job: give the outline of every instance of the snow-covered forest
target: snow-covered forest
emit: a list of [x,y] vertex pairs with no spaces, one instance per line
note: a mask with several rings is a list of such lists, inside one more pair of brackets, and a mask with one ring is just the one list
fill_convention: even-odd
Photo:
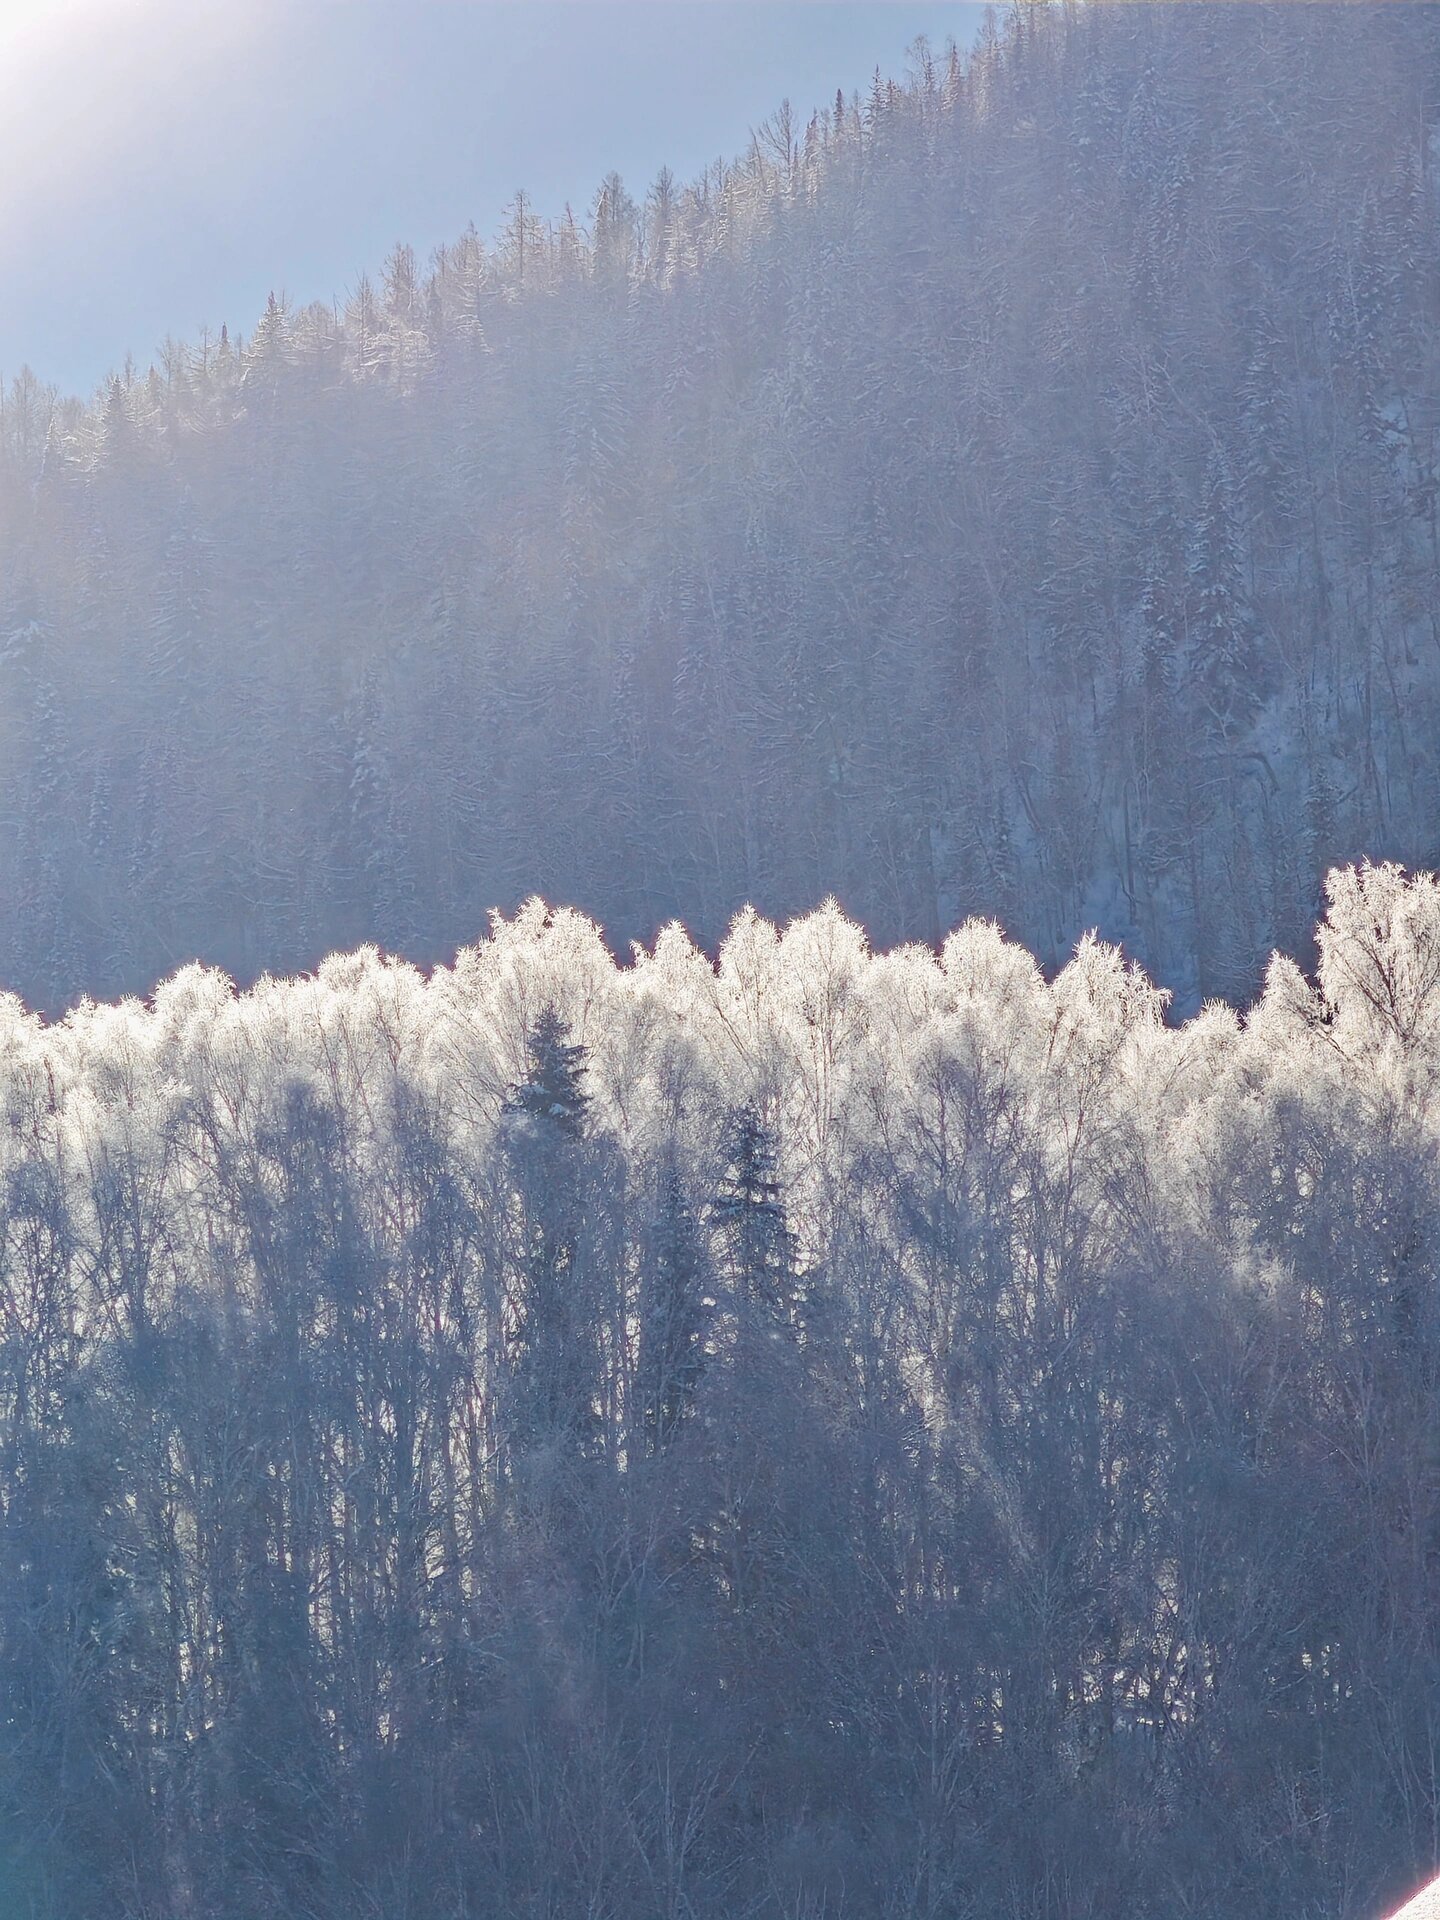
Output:
[[692,181],[604,182],[589,210],[552,219],[518,196],[493,239],[468,231],[425,263],[403,244],[337,308],[272,301],[253,327],[178,340],[83,404],[21,374],[0,393],[0,1329],[0,1917],[37,1920],[1368,1920],[1440,1859],[1440,888],[1440,10],[1438,6],[1021,3],[962,53],[915,48],[907,75],[759,125],[747,154]]
[[1162,993],[1113,949],[1088,940],[1053,982],[990,922],[882,954],[832,905],[777,929],[742,915],[713,963],[676,927],[617,967],[591,921],[533,902],[431,977],[368,949],[239,994],[221,973],[188,967],[142,1004],[88,1005],[52,1027],[0,1001],[0,1512],[0,1801],[7,1914],[241,1920],[410,1915],[1134,1920],[1203,1915],[1367,1916],[1434,1859],[1440,1739],[1435,1557],[1440,1536],[1440,883],[1381,867],[1332,874],[1316,984],[1278,958],[1253,1009],[1165,1023]]
[[248,981],[368,940],[429,965],[536,891],[594,914],[616,939],[650,939],[674,915],[712,946],[743,903],[784,919],[833,892],[878,940],[932,939],[970,913],[994,914],[1051,969],[1095,925],[1174,991],[1179,1009],[1255,991],[1271,947],[1304,953],[1328,865],[1365,856],[1436,865],[1440,705],[1440,271],[1434,151],[1440,36],[1433,6],[1024,6],[960,58],[917,54],[909,78],[763,123],[748,155],[693,182],[605,183],[583,217],[544,220],[522,197],[493,241],[467,232],[428,265],[404,247],[339,310],[274,303],[248,334],[184,339],[83,407],[18,379],[0,414],[0,892],[0,979],[39,1006],[138,990],[198,955]]

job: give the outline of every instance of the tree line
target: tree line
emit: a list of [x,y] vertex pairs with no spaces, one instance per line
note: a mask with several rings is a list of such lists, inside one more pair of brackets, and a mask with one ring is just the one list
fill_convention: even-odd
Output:
[[936,948],[876,950],[833,903],[782,928],[743,914],[712,962],[677,925],[619,966],[589,919],[533,901],[432,975],[367,948],[241,992],[220,972],[188,966],[142,1003],[84,1004],[56,1025],[0,999],[0,1907],[20,1920],[536,1916],[1115,1920],[1250,1913],[1363,1920],[1435,1860],[1440,1778],[1440,881],[1371,867],[1333,872],[1314,981],[1276,957],[1254,1006],[1167,1024],[1163,991],[1093,938],[1051,979],[991,922],[968,922]]
[[833,891],[879,940],[930,939],[972,913],[994,914],[1050,968],[1094,925],[1194,1007],[1254,993],[1270,949],[1305,950],[1327,866],[1364,856],[1435,865],[1440,576],[1435,9],[1423,6],[1022,5],[961,52],[917,48],[907,76],[764,122],[738,160],[634,196],[612,175],[581,218],[544,219],[522,194],[493,239],[468,232],[424,264],[404,245],[336,307],[273,301],[251,330],[173,342],[81,406],[21,374],[0,405],[0,890],[0,978],[45,1008],[138,990],[197,956],[248,980],[369,940],[431,965],[538,890],[643,941],[676,915],[712,946],[744,902],[784,919]]

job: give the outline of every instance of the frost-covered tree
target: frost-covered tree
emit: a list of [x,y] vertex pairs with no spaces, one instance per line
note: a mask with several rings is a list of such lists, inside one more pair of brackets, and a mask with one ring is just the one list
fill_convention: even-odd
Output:
[[1205,1910],[1352,1917],[1427,1870],[1434,1828],[1436,1447],[1440,884],[1384,865],[1335,873],[1314,977],[1277,958],[1254,1005],[1166,1024],[1163,995],[1116,951],[1090,939],[1052,980],[992,923],[968,923],[934,948],[873,951],[833,904],[780,930],[744,915],[713,964],[677,930],[620,968],[589,923],[535,903],[429,978],[371,948],[245,992],[193,966],[138,1001],[86,1006],[53,1027],[0,999],[0,1885],[50,1912],[350,1914],[377,1886],[421,1912],[452,1886],[478,1911],[600,1904],[635,1920],[655,1911],[787,1913],[845,1897],[866,1912],[1035,1911],[1063,1883],[1068,1911],[1110,1916]]
[[[690,183],[662,179],[644,213],[608,178],[584,223],[516,199],[492,245],[466,233],[427,264],[401,245],[337,312],[268,304],[249,338],[174,344],[84,408],[19,377],[0,406],[0,603],[29,592],[55,635],[54,689],[72,773],[39,841],[19,842],[30,753],[23,707],[0,715],[0,866],[26,896],[50,860],[78,970],[62,993],[39,941],[11,940],[7,977],[53,1007],[73,990],[136,991],[188,954],[250,977],[315,965],[330,947],[373,937],[431,963],[538,890],[595,911],[622,941],[681,918],[712,946],[745,900],[782,917],[836,891],[879,939],[930,938],[963,914],[995,912],[1051,966],[1092,923],[1139,954],[1183,999],[1256,988],[1270,947],[1306,937],[1326,862],[1369,855],[1425,863],[1434,852],[1437,573],[1434,20],[1426,8],[1256,9],[1028,7],[954,58],[933,50],[815,118],[759,112],[752,149]],[[1158,566],[1174,648],[1132,730],[1142,608]],[[173,701],[177,592],[198,618],[196,697]],[[77,886],[69,875],[97,783],[117,821]],[[357,807],[349,774],[361,730],[392,792]],[[133,761],[163,731],[171,761],[157,802]],[[365,902],[409,881],[404,911]],[[1318,791],[1330,795],[1321,846],[1310,818]],[[175,576],[200,555],[200,599]],[[135,879],[126,849],[155,838]]]

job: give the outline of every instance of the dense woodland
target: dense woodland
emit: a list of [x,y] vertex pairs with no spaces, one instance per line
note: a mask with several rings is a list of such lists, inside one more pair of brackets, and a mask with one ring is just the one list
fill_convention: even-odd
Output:
[[1432,6],[1022,6],[955,58],[917,52],[909,78],[763,123],[743,160],[632,195],[610,178],[586,218],[544,222],[522,196],[492,243],[468,232],[424,268],[404,246],[338,310],[273,303],[250,333],[176,342],[83,408],[17,379],[0,415],[0,895],[0,979],[38,1006],[138,990],[197,956],[248,980],[369,940],[428,965],[536,892],[590,912],[622,943],[679,917],[711,947],[743,903],[782,919],[833,893],[879,940],[932,939],[970,913],[995,914],[1051,968],[1095,925],[1176,992],[1178,1009],[1255,990],[1269,950],[1305,951],[1327,865],[1364,856],[1436,865],[1440,811],[1440,257],[1434,132],[1440,105],[1440,17]]
[[84,406],[21,375],[0,395],[0,902],[0,1201],[0,1916],[48,1920],[1368,1920],[1440,1859],[1440,889],[1440,98],[1440,9],[1425,5],[1019,5],[962,54],[916,49],[908,76],[761,125],[745,158],[547,222],[520,196],[493,241],[469,232],[423,267],[404,245],[338,309],[272,302],[253,330],[173,343]]
[[1216,1004],[1179,1028],[1162,1020],[1163,996],[1115,950],[1090,941],[1052,982],[989,922],[882,955],[832,906],[777,930],[744,915],[713,964],[677,926],[617,969],[592,922],[533,903],[431,978],[370,948],[240,995],[219,972],[186,968],[144,1005],[87,1006],[55,1027],[0,1002],[0,1911],[30,1920],[480,1920],[480,1916],[664,1920],[1366,1920],[1430,1867],[1440,1812],[1440,882],[1387,868],[1336,873],[1316,986],[1279,958],[1246,1019]]

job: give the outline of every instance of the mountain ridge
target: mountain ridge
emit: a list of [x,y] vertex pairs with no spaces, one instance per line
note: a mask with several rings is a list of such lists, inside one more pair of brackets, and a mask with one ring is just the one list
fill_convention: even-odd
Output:
[[522,196],[493,248],[467,234],[425,274],[404,247],[343,311],[269,309],[247,343],[200,342],[82,416],[12,387],[0,451],[0,674],[5,675],[0,877],[20,909],[0,938],[0,976],[31,998],[135,990],[191,954],[251,977],[365,938],[433,962],[534,891],[576,903],[630,939],[679,916],[711,945],[744,899],[783,917],[834,891],[882,938],[927,937],[968,912],[995,913],[1054,968],[1092,924],[1156,970],[1185,1005],[1252,992],[1269,950],[1304,945],[1325,867],[1339,858],[1433,859],[1437,793],[1421,740],[1436,716],[1436,295],[1433,20],[1407,9],[1148,9],[1022,8],[975,46],[801,123],[772,115],[744,161],[682,187],[662,176],[642,208],[609,179],[589,223],[542,224]]

